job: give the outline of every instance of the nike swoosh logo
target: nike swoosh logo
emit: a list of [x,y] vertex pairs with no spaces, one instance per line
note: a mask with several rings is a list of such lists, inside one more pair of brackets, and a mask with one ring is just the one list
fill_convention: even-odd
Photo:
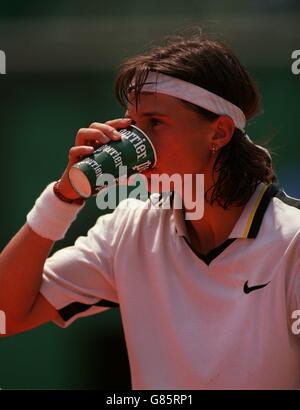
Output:
[[247,280],[244,285],[243,290],[245,294],[248,294],[253,291],[263,288],[269,284],[270,282],[270,281],[264,284],[253,286],[249,287],[248,284],[248,280]]

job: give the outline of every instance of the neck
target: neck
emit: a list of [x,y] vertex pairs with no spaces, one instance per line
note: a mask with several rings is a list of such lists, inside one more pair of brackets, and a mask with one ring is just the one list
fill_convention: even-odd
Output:
[[[209,196],[204,202],[204,210],[202,219],[189,220],[185,220],[192,247],[200,253],[206,254],[211,250],[219,246],[227,239],[240,216],[245,206],[236,207],[232,206],[225,210],[219,205],[215,203],[212,206],[209,202]],[[204,185],[209,187],[213,185],[213,181],[205,177]],[[207,191],[206,187],[205,191]]]
[[212,206],[205,201],[204,210],[204,216],[199,220],[187,220],[186,222],[188,233],[194,248],[201,253],[206,254],[211,250],[219,246],[228,238],[243,210],[243,207],[236,207],[225,210],[221,207],[216,205]]

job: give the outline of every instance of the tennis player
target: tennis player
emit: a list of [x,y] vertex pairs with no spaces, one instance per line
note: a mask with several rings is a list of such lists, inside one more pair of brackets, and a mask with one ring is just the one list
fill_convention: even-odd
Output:
[[[65,171],[60,180],[49,183],[27,216],[27,221],[6,246],[0,257],[0,309],[7,313],[7,334],[12,335],[52,321],[63,327],[69,326],[75,319],[104,311],[115,306],[120,306],[134,389],[300,389],[300,343],[295,319],[300,308],[300,220],[299,203],[277,187],[270,155],[267,150],[254,144],[245,132],[247,121],[260,111],[260,99],[256,86],[232,51],[222,43],[202,36],[187,37],[176,37],[151,50],[146,54],[127,60],[121,67],[116,80],[116,94],[126,110],[125,118],[94,124],[79,130]],[[148,203],[132,198],[125,200],[110,214],[99,217],[84,237],[80,235],[73,245],[60,250],[48,257],[54,242],[63,238],[72,222],[85,203],[71,187],[67,175],[69,168],[83,156],[88,155],[99,145],[120,138],[119,129],[134,123],[147,133],[155,146],[158,158],[156,167],[144,173],[149,177],[153,174],[204,175],[205,197],[203,218],[194,220],[185,218],[186,208],[163,207],[164,197],[160,195],[153,210]]]

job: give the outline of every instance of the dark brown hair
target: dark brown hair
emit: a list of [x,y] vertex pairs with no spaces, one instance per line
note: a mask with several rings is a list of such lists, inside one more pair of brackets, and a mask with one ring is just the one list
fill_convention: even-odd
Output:
[[[247,121],[260,111],[260,96],[255,84],[231,49],[221,42],[202,35],[194,35],[188,37],[178,36],[167,39],[164,44],[153,48],[145,54],[127,60],[121,65],[116,80],[115,89],[118,100],[125,107],[128,102],[128,91],[133,78],[135,82],[134,94],[138,103],[141,90],[146,80],[149,70],[172,76],[202,87],[222,97],[239,107],[244,113]],[[268,184],[276,179],[269,153],[258,147],[249,140],[242,131],[236,129],[229,143],[220,150],[216,157],[214,168],[218,176],[211,188],[210,203],[216,202],[225,209],[232,205],[244,205],[249,199],[260,181]],[[191,109],[196,110],[208,120],[215,120],[218,115],[190,103],[184,101]]]

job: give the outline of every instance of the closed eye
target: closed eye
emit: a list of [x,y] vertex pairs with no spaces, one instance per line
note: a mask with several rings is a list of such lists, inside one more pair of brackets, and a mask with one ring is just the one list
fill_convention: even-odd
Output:
[[152,128],[162,124],[162,121],[157,118],[150,118],[149,121],[149,123]]

